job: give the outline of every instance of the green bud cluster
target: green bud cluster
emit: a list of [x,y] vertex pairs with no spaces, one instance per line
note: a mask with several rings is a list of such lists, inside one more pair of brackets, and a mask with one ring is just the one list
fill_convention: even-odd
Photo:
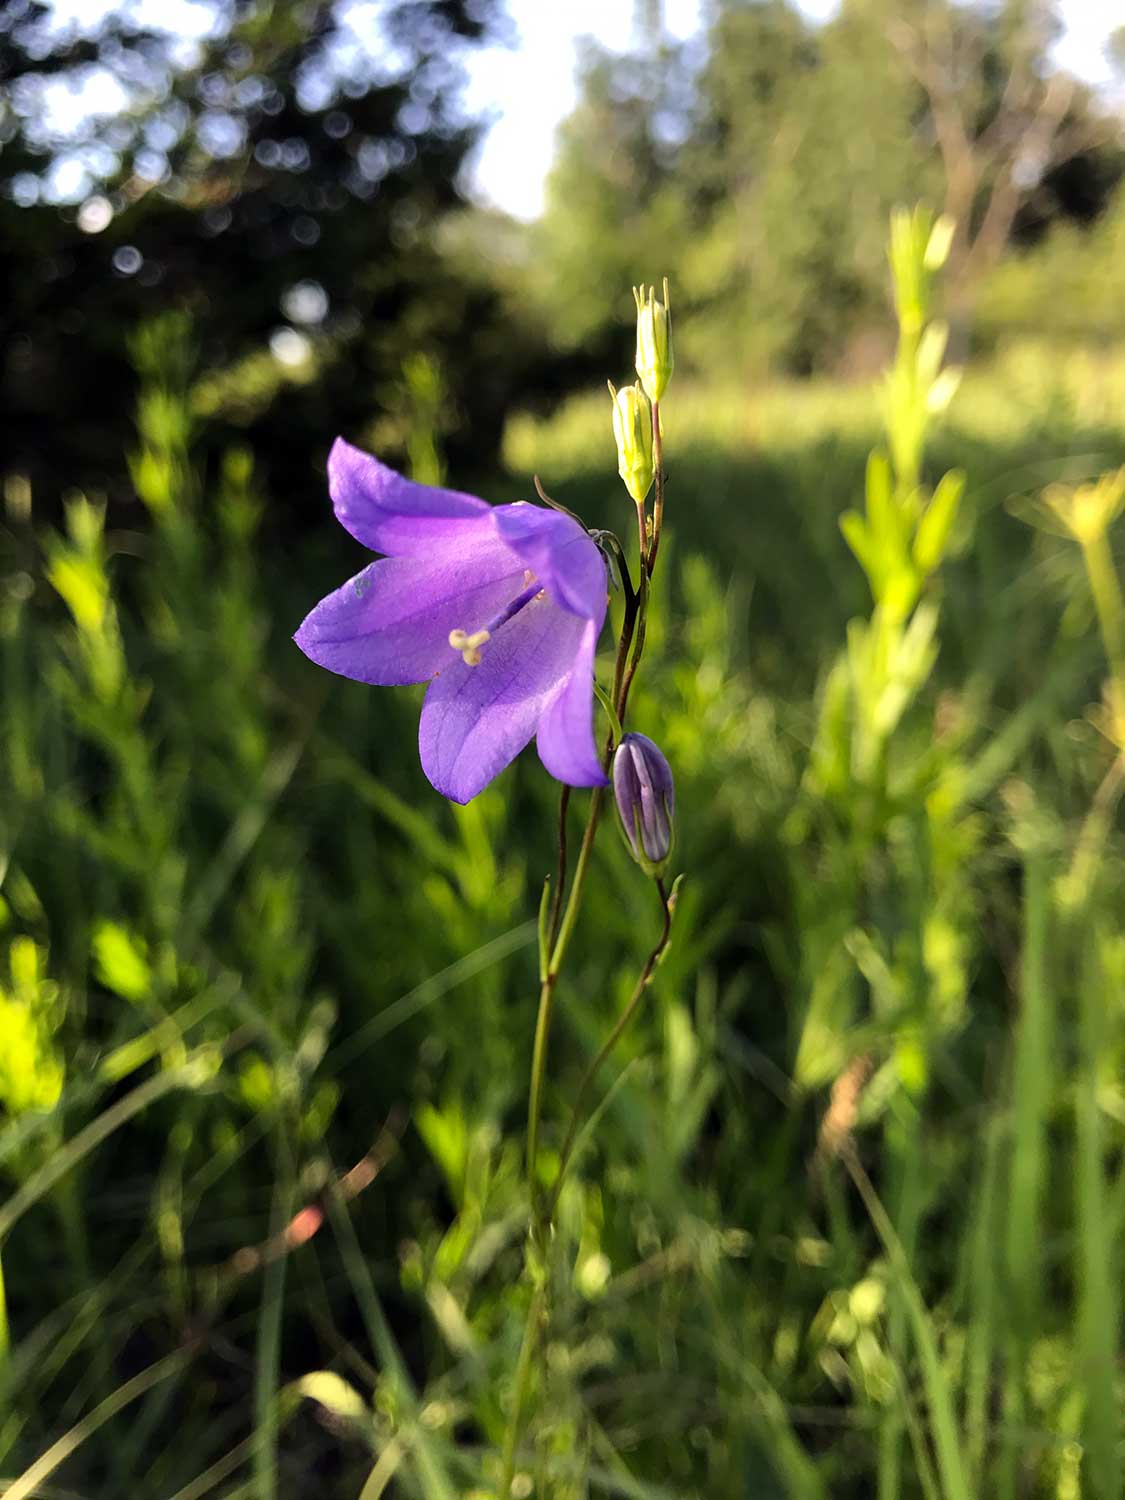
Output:
[[[664,302],[657,301],[653,287],[633,287],[633,293],[637,311],[635,363],[638,381],[618,391],[610,382],[614,433],[618,452],[619,474],[635,503],[642,508],[653,483],[659,461],[659,431],[654,409],[662,398],[672,375],[674,364],[671,335],[668,282],[666,277],[663,284]],[[660,509],[659,486],[656,507]]]

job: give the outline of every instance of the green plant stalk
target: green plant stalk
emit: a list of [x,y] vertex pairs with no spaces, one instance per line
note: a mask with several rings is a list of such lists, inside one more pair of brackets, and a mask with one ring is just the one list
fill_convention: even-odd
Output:
[[6,1289],[4,1279],[2,1261],[0,1259],[0,1363],[6,1363],[10,1350],[10,1330],[7,1305]]
[[595,678],[594,683],[594,693],[610,721],[611,739],[614,745],[619,744],[623,734],[621,723],[615,705]]
[[944,1500],[972,1500],[962,1463],[962,1447],[948,1381],[942,1367],[937,1345],[921,1294],[911,1274],[907,1254],[852,1145],[848,1144],[841,1152],[841,1156],[863,1201],[896,1277],[919,1354]]
[[529,1098],[527,1151],[527,1170],[533,1206],[533,1226],[540,1242],[546,1231],[546,1220],[541,1212],[537,1169],[539,1136],[554,994],[560,970],[579,912],[600,816],[604,789],[599,787],[593,790],[586,828],[576,865],[574,877],[540,992],[533,1049]]
[[340,1251],[341,1257],[372,1347],[381,1362],[383,1372],[393,1380],[395,1397],[410,1414],[414,1464],[428,1500],[455,1500],[455,1492],[444,1471],[434,1444],[426,1428],[417,1420],[419,1403],[415,1386],[384,1314],[365,1254],[361,1246],[346,1201],[336,1184],[326,1196],[328,1214]]
[[631,654],[617,697],[617,705],[620,722],[624,723],[626,717],[629,694],[644,651],[647,629],[647,609],[649,594],[648,574],[642,571],[638,603],[638,612]]
[[1025,863],[1020,1015],[1015,1045],[1012,1143],[1008,1193],[1006,1260],[1020,1315],[1012,1325],[1036,1326],[1041,1294],[1041,1219],[1046,1177],[1046,1127],[1050,1100],[1052,1049],[1052,1007],[1046,972],[1050,899],[1050,878],[1045,856],[1032,854]]
[[[279,1422],[277,1391],[280,1363],[281,1330],[288,1255],[280,1254],[268,1260],[263,1273],[257,1332],[254,1387],[255,1431],[259,1438],[253,1453],[253,1470],[257,1484],[259,1500],[277,1500],[277,1441]],[[296,1192],[291,1156],[282,1121],[280,1125],[275,1161],[278,1177],[270,1220],[270,1243],[277,1243],[294,1211]]]
[[[538,1176],[539,1140],[554,997],[559,974],[578,915],[601,812],[604,788],[598,787],[593,790],[586,827],[573,879],[541,985],[533,1047],[528,1109],[526,1168],[531,1202],[533,1250],[537,1257],[546,1257],[550,1218],[543,1203]],[[522,1414],[530,1377],[530,1367],[546,1310],[546,1286],[537,1287],[530,1306],[520,1354],[512,1410],[505,1440],[504,1479],[498,1491],[499,1500],[509,1500],[515,1453],[522,1424]],[[560,845],[560,871],[565,869],[565,844]],[[565,832],[565,809],[561,811],[560,826]]]
[[[904,1147],[898,1122],[892,1119],[883,1134],[887,1153],[898,1176],[897,1234],[907,1265],[914,1256],[919,1213],[918,1195],[920,1183],[919,1131],[911,1129]],[[905,1409],[890,1408],[884,1416],[880,1428],[878,1468],[878,1500],[899,1500],[901,1493],[901,1461],[902,1439],[907,1427]],[[907,1310],[901,1295],[891,1300],[887,1323],[887,1341],[893,1358],[905,1341]]]
[[1021,1461],[1024,1455],[1023,1433],[1027,1418],[1026,1412],[1024,1354],[1022,1343],[1014,1332],[1010,1332],[1005,1342],[1003,1386],[1000,1405],[1001,1417],[999,1446],[992,1474],[992,1488],[998,1500],[1015,1500],[1021,1491]]
[[1090,1492],[1101,1500],[1118,1500],[1122,1492],[1122,1475],[1118,1444],[1118,1414],[1114,1385],[1117,1356],[1119,1310],[1106,1221],[1102,1131],[1098,1098],[1105,1031],[1104,1020],[1109,1001],[1097,947],[1100,934],[1095,931],[1086,936],[1080,980],[1079,1017],[1081,1058],[1076,1090],[1076,1194],[1079,1289],[1077,1345],[1080,1376],[1085,1398],[1082,1422],[1083,1466],[1090,1483]]
[[[593,790],[587,823],[572,882],[554,940],[547,971],[541,985],[533,1050],[528,1120],[527,1168],[534,1209],[538,1199],[537,1163],[539,1134],[555,985],[578,917],[604,798],[604,787]],[[602,766],[608,771],[615,730],[619,739],[627,705],[628,692],[639,665],[645,642],[648,592],[644,553],[640,557],[640,589],[635,594],[629,586],[616,661],[612,702],[616,709],[616,723],[607,740]],[[538,1219],[536,1229],[545,1232],[546,1223]],[[560,867],[566,856],[560,847]],[[560,829],[564,828],[564,813],[560,818]]]
[[522,1422],[522,1414],[529,1388],[533,1357],[539,1337],[540,1328],[546,1309],[546,1285],[540,1285],[534,1290],[529,1306],[518,1359],[512,1402],[512,1408],[505,1438],[498,1495],[499,1500],[509,1500],[515,1472],[516,1453]]
[[64,1434],[29,1467],[4,1490],[5,1500],[28,1500],[41,1493],[43,1483],[84,1441],[121,1410],[163,1380],[177,1373],[189,1362],[192,1350],[182,1349],[169,1354],[116,1389],[91,1412]]
[[[526,1167],[531,1202],[533,1249],[537,1256],[546,1256],[552,1210],[543,1202],[538,1173],[539,1144],[555,989],[581,906],[604,799],[604,787],[596,787],[592,793],[589,812],[571,886],[559,915],[566,861],[566,802],[561,802],[559,824],[559,882],[555,897],[555,909],[548,924],[550,954],[541,984],[533,1045],[528,1108]],[[646,545],[643,507],[638,504],[640,589],[634,590],[623,554],[618,547],[615,553],[622,578],[625,606],[615,665],[613,691],[607,706],[615,709],[616,721],[609,733],[603,755],[603,768],[608,771],[616,734],[620,736],[630,686],[643,653],[648,599]],[[546,1290],[541,1311],[532,1303],[519,1360],[528,1360],[528,1370],[518,1382],[504,1450],[514,1453],[522,1423],[522,1410],[540,1323],[546,1318]],[[498,1491],[500,1500],[509,1500],[511,1475]]]
[[970,1252],[970,1284],[972,1295],[966,1356],[965,1399],[966,1460],[974,1493],[981,1494],[988,1431],[989,1409],[992,1393],[992,1374],[996,1337],[996,1286],[995,1245],[997,1237],[995,1219],[1002,1135],[998,1123],[993,1121],[988,1129]]
[[1089,898],[1101,863],[1105,842],[1110,832],[1117,804],[1125,788],[1125,752],[1115,758],[1097,790],[1079,834],[1066,879],[1066,903],[1073,912],[1081,910]]
[[915,1461],[915,1469],[924,1500],[941,1500],[940,1488],[927,1447],[924,1424],[911,1397],[906,1374],[896,1360],[894,1368],[905,1427],[910,1439]]
[[1125,684],[1125,608],[1106,530],[1102,530],[1082,542],[1083,559],[1094,600],[1106,655],[1116,682]]
[[546,955],[553,948],[562,914],[568,858],[568,829],[567,825],[571,788],[564,785],[560,794],[558,818],[558,857],[555,888],[544,948]]

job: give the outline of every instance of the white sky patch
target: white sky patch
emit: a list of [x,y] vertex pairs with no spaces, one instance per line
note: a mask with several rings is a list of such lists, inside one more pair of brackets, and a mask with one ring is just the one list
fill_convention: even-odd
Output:
[[204,0],[135,0],[123,5],[114,0],[51,0],[51,21],[53,29],[62,30],[74,26],[85,32],[91,31],[113,10],[124,15],[137,26],[172,35],[197,39],[206,35],[216,24],[216,11]]
[[1114,76],[1106,51],[1106,44],[1112,32],[1125,25],[1125,0],[1062,0],[1060,7],[1067,29],[1054,52],[1059,65],[1097,85],[1109,84]]
[[111,117],[128,108],[129,98],[124,88],[108,68],[92,65],[71,79],[54,78],[44,84],[42,92],[44,126],[52,136],[62,139],[69,137],[87,120],[93,117]]
[[[137,26],[174,37],[190,50],[217,25],[216,10],[204,0],[134,0],[122,6],[115,0],[52,0],[49,21],[52,32],[91,34],[113,10],[125,15]],[[48,77],[41,86],[43,129],[57,142],[67,141],[91,118],[111,118],[129,108],[129,94],[108,67],[93,63],[68,77]],[[58,202],[73,198],[82,188],[75,169],[69,165],[63,174],[61,187],[55,181],[51,194]]]
[[[468,58],[470,81],[465,100],[470,112],[492,115],[495,120],[468,174],[473,191],[479,198],[521,218],[532,219],[541,211],[545,179],[552,159],[557,125],[576,105],[576,73],[579,39],[587,35],[616,51],[625,51],[634,39],[633,0],[573,0],[566,6],[539,0],[509,0],[509,10],[520,37],[516,49],[490,48]],[[665,0],[665,23],[674,36],[686,39],[701,26],[702,0]]]

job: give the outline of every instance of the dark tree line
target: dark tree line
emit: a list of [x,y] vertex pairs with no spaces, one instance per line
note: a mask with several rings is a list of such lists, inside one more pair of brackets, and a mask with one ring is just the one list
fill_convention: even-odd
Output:
[[[438,247],[437,225],[462,203],[457,177],[478,131],[458,105],[465,50],[502,35],[501,0],[408,0],[386,10],[378,37],[357,44],[331,0],[216,0],[213,31],[185,58],[182,41],[136,29],[114,14],[92,33],[57,32],[47,5],[10,0],[0,19],[0,309],[0,409],[4,413],[3,468],[27,472],[47,502],[68,484],[126,490],[122,454],[133,395],[126,335],[143,320],[171,306],[191,313],[216,431],[247,430],[283,493],[315,489],[315,466],[335,432],[362,433],[395,398],[405,358],[429,352],[457,409],[443,419],[454,440],[489,451],[519,355],[492,288],[457,271]],[[82,82],[93,68],[117,81],[127,101],[110,115],[88,119],[77,138],[52,134],[44,89],[53,80]],[[50,202],[51,182],[64,161],[72,178],[81,174],[81,202]],[[272,335],[289,364],[262,355]]]

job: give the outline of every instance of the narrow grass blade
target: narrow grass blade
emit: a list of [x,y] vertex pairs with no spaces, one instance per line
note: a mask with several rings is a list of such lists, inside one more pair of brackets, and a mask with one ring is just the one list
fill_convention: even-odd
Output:
[[191,1350],[180,1350],[158,1361],[125,1383],[107,1397],[91,1412],[67,1432],[4,1490],[4,1500],[30,1500],[55,1470],[95,1432],[121,1410],[159,1383],[182,1370],[191,1359]]
[[898,1284],[918,1351],[944,1500],[972,1500],[963,1464],[963,1447],[957,1424],[950,1387],[942,1366],[937,1344],[924,1303],[898,1236],[870,1181],[851,1147],[841,1153],[883,1246]]
[[1123,1490],[1118,1440],[1119,1414],[1115,1387],[1119,1318],[1115,1260],[1107,1229],[1101,1117],[1098,1102],[1101,1059],[1105,1035],[1105,1015],[1114,998],[1108,992],[1098,946],[1099,934],[1090,934],[1086,941],[1079,993],[1081,1058],[1076,1090],[1076,1194],[1079,1297],[1077,1339],[1079,1381],[1085,1394],[1082,1436],[1091,1494],[1098,1500],[1118,1500]]

